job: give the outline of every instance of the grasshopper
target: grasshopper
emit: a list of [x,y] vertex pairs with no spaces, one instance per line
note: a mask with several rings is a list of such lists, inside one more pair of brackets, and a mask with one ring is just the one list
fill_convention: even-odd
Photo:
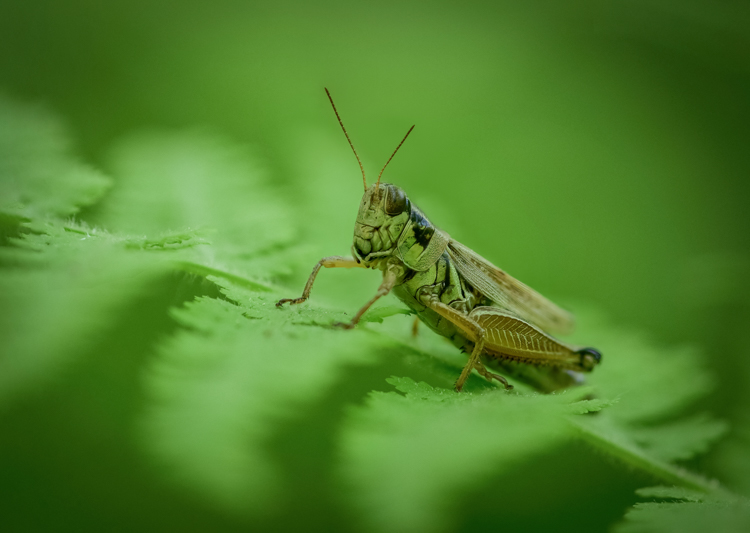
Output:
[[400,187],[380,181],[382,173],[415,126],[410,128],[379,174],[376,184],[368,187],[363,166],[339,115],[329,91],[325,89],[340,125],[360,166],[365,190],[357,213],[351,257],[332,256],[321,259],[314,267],[301,297],[279,300],[276,305],[280,308],[284,303],[299,304],[308,299],[320,268],[371,268],[383,271],[383,281],[374,297],[359,310],[350,322],[333,324],[344,329],[354,328],[366,312],[377,300],[391,292],[412,310],[430,329],[447,338],[470,357],[454,386],[460,392],[473,369],[488,380],[497,380],[507,389],[513,389],[504,376],[489,371],[486,366],[497,369],[544,392],[550,392],[583,382],[580,372],[589,372],[601,361],[601,353],[595,349],[572,346],[553,337],[548,333],[565,334],[574,326],[573,316],[433,225]]

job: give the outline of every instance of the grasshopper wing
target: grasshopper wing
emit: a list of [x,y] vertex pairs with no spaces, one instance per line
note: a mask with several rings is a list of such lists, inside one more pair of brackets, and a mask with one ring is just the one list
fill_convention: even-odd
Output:
[[506,310],[513,315],[552,333],[564,334],[573,330],[574,320],[572,315],[538,293],[494,265],[463,244],[451,239],[447,248],[449,256],[462,276],[474,287],[498,306]]

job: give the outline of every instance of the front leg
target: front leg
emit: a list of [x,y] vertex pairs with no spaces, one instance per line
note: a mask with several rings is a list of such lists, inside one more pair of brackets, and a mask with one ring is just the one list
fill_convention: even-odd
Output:
[[339,256],[332,256],[321,259],[315,266],[305,286],[302,296],[298,298],[284,299],[279,300],[275,305],[280,308],[284,303],[297,304],[304,302],[309,297],[312,286],[321,267],[330,268],[366,268],[363,264],[352,258],[347,258]]

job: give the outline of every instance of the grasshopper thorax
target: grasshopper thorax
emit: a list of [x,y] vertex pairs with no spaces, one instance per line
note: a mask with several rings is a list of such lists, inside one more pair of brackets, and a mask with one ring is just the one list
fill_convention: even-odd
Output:
[[354,250],[359,258],[367,262],[370,254],[388,251],[395,247],[397,240],[410,216],[411,210],[411,204],[404,191],[395,185],[384,183],[380,183],[367,188],[362,198],[356,220],[354,234]]

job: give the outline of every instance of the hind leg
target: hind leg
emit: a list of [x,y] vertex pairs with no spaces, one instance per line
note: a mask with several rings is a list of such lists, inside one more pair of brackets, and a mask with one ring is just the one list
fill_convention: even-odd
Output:
[[491,381],[494,379],[502,383],[506,391],[507,390],[512,390],[513,388],[503,376],[488,371],[484,365],[481,360],[475,364],[474,369],[476,369],[479,374],[489,381]]
[[425,301],[428,306],[440,315],[447,319],[461,331],[474,345],[468,361],[455,384],[455,391],[460,392],[469,376],[477,364],[481,365],[480,359],[484,346],[484,338],[485,330],[475,321],[466,314],[438,301],[435,299]]

